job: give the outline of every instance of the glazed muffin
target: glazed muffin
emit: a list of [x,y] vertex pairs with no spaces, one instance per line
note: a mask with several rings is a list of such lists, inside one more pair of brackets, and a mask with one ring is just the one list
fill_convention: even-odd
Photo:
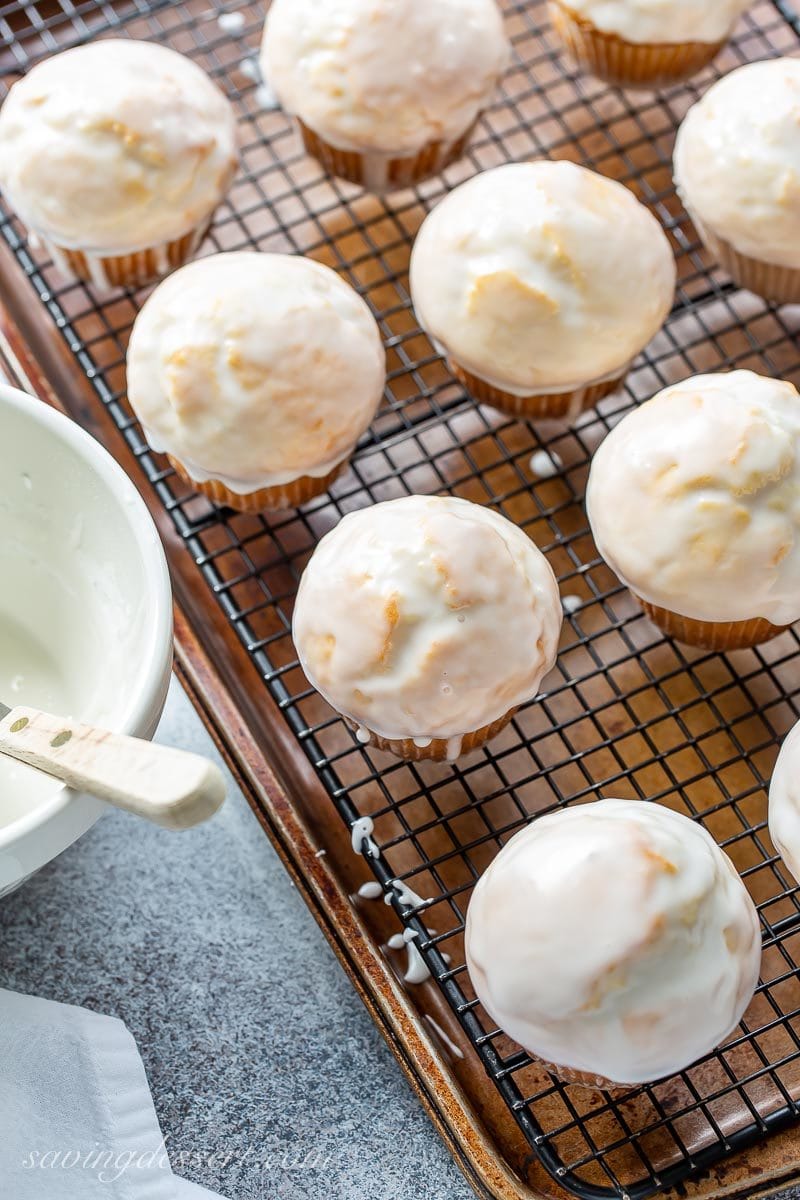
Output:
[[684,204],[708,250],[738,284],[771,301],[800,302],[800,60],[784,58],[745,65],[720,80],[690,110],[678,132],[674,163],[676,184]]
[[800,397],[792,384],[744,371],[696,377],[670,387],[626,416],[612,431],[593,457],[587,489],[587,508],[592,531],[601,556],[641,602],[646,614],[667,633],[692,645],[721,650],[754,645],[769,639],[800,617]]
[[620,86],[652,88],[676,83],[693,75],[711,62],[731,36],[741,14],[750,6],[750,0],[650,0],[547,0],[551,22],[562,42],[581,66],[607,82]]
[[184,267],[159,285],[138,313],[131,336],[127,361],[129,399],[152,448],[167,455],[179,474],[216,503],[247,511],[295,506],[324,491],[345,466],[354,446],[375,415],[385,382],[385,357],[377,324],[363,300],[329,268],[303,257],[237,252],[207,257]]
[[357,733],[358,739],[407,759],[456,759],[491,738],[508,722],[518,706],[532,699],[555,661],[562,619],[557,585],[546,559],[523,531],[492,510],[459,498],[411,496],[350,513],[320,542],[301,579],[293,620],[293,635],[300,662],[310,682]]
[[606,799],[537,818],[506,844],[477,883],[467,914],[465,943],[468,971],[480,1003],[500,1028],[563,1080],[595,1087],[631,1086],[651,1082],[682,1070],[723,1043],[739,1023],[758,982],[761,944],[757,911],[731,862],[701,826],[673,811],[645,801]]
[[769,790],[769,832],[776,849],[794,878],[800,883],[800,722],[797,722],[784,740],[774,769]]
[[569,162],[538,161],[502,166],[478,175],[450,193],[427,217],[415,242],[411,263],[411,293],[418,320],[453,371],[477,400],[524,417],[572,417],[621,385],[632,361],[662,326],[673,302],[676,272],[670,244],[657,221],[626,187]]
[[13,86],[0,112],[0,185],[10,205],[63,272],[103,287],[140,285],[167,273],[190,257],[205,234],[215,208],[228,190],[237,166],[235,114],[226,97],[194,62],[160,45],[110,39],[69,50],[44,61]]
[[306,0],[273,0],[266,22],[261,57],[264,74],[285,110],[295,116],[306,147],[327,171],[378,193],[408,186],[438,172],[462,156],[479,113],[488,103],[509,58],[509,46],[496,0]]

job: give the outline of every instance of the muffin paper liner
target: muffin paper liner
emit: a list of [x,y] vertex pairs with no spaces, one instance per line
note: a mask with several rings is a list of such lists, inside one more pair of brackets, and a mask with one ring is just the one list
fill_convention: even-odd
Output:
[[[460,746],[458,754],[451,757],[447,752],[456,739],[435,738],[425,747],[418,746],[413,739],[387,739],[367,729],[369,736],[368,746],[386,751],[406,761],[434,760],[439,761],[452,761],[457,757],[461,757],[484,744],[502,730],[510,722],[516,711],[515,707],[493,722],[475,731],[464,734],[460,739]],[[345,718],[347,724],[355,731],[361,727],[348,718]]]
[[40,235],[36,235],[38,241],[50,254],[54,262],[64,274],[93,284],[102,291],[117,287],[139,287],[161,278],[185,263],[195,252],[209,227],[207,221],[203,226],[165,244],[122,255],[110,256],[61,247]]
[[574,418],[581,412],[592,407],[604,397],[616,391],[622,384],[628,372],[628,367],[618,376],[608,380],[587,384],[580,388],[564,392],[522,396],[507,392],[481,379],[449,359],[448,364],[453,374],[463,383],[474,399],[511,415],[526,418]]
[[565,46],[581,66],[607,82],[620,86],[654,87],[676,83],[691,77],[712,61],[726,42],[648,43],[632,43],[615,34],[602,31],[570,10],[561,0],[548,0],[548,10],[551,22]]
[[665,633],[689,645],[716,651],[722,651],[755,647],[781,634],[789,626],[777,626],[763,618],[729,622],[708,622],[685,617],[654,605],[636,597],[648,617]]
[[768,300],[784,303],[800,303],[800,269],[761,261],[738,252],[729,242],[719,237],[690,212],[693,222],[703,243],[721,267],[732,277],[736,284]]
[[297,118],[297,122],[307,152],[319,161],[328,173],[357,184],[374,193],[388,192],[413,185],[442,171],[449,165],[462,157],[474,128],[474,124],[454,142],[430,142],[414,155],[391,157],[385,154],[371,153],[339,149],[326,141]]
[[347,466],[347,459],[340,463],[325,476],[316,477],[305,475],[285,484],[269,486],[244,494],[234,492],[218,480],[200,482],[193,479],[187,470],[179,461],[168,455],[168,460],[178,475],[195,490],[206,496],[219,506],[232,508],[238,511],[253,513],[269,510],[280,510],[296,507],[325,492]]
[[635,1087],[640,1085],[616,1083],[601,1075],[560,1066],[539,1058],[533,1054],[534,1061],[539,1063],[555,1078],[566,1084],[578,1086],[590,1089],[606,1091],[617,1093],[628,1091]]

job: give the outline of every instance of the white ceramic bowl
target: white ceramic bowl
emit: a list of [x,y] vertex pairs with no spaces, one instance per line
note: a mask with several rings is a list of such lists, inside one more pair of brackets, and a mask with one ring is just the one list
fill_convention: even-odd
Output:
[[[77,425],[42,402],[0,384],[0,699],[8,705],[26,703],[141,737],[153,736],[166,698],[172,658],[171,590],[164,552],[151,517],[135,487],[111,456]],[[68,846],[97,820],[104,805],[8,759],[0,759],[0,895],[5,894]]]

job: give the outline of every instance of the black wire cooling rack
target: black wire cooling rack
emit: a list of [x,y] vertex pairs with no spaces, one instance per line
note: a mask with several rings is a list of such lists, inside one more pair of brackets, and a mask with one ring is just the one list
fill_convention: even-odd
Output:
[[[109,298],[63,278],[29,242],[13,214],[0,208],[1,233],[73,355],[137,456],[198,564],[198,572],[237,631],[346,824],[370,814],[381,857],[366,856],[385,889],[399,875],[428,900],[416,913],[395,902],[465,1033],[536,1154],[559,1182],[582,1198],[642,1198],[681,1181],[800,1116],[800,903],[766,833],[765,788],[780,739],[796,720],[800,643],[793,631],[758,649],[722,656],[693,652],[659,635],[596,556],[581,504],[591,452],[619,416],[666,384],[700,371],[744,367],[800,382],[799,309],[770,307],[710,270],[671,184],[673,132],[687,108],[717,75],[745,61],[797,51],[800,20],[785,3],[759,0],[742,23],[738,39],[693,84],[656,94],[620,92],[577,74],[554,47],[542,1],[503,3],[515,55],[498,100],[483,117],[467,158],[439,178],[383,201],[324,176],[258,79],[255,58],[264,14],[260,5],[189,3],[44,3],[0,3],[0,91],[44,55],[101,34],[157,39],[197,58],[235,101],[241,121],[242,169],[202,251],[256,248],[309,254],[339,270],[372,305],[386,341],[390,371],[384,406],[345,477],[301,511],[266,517],[221,512],[190,492],[144,443],[125,399],[124,347],[141,295],[117,292]],[[655,799],[701,820],[732,856],[759,906],[765,946],[762,983],[739,1031],[725,1048],[674,1079],[620,1095],[564,1088],[495,1029],[473,996],[464,965],[462,931],[471,886],[502,844],[529,816],[600,794]],[[361,747],[306,685],[290,639],[291,608],[298,578],[315,543],[347,510],[403,494],[444,490],[492,505],[525,528],[549,557],[558,574],[567,615],[561,655],[541,701],[522,710],[503,735],[459,764],[405,764]],[[489,165],[543,155],[573,159],[629,184],[657,214],[672,238],[680,270],[676,304],[667,326],[634,367],[625,390],[575,425],[515,423],[470,402],[418,328],[409,303],[407,271],[410,244],[425,214],[448,188]]]

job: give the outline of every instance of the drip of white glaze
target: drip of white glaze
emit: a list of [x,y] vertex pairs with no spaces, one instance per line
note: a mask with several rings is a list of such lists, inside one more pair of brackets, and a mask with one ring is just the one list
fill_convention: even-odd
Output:
[[582,606],[584,602],[581,597],[573,594],[562,596],[562,606],[565,612],[569,614],[573,613]]
[[[162,276],[169,274],[172,268],[169,256],[169,245],[165,243],[160,245],[146,248],[134,256],[143,273],[150,271],[150,266],[145,260],[147,255],[153,255],[156,274]],[[104,256],[83,251],[91,282],[98,290],[108,291],[117,286],[109,277],[105,265]],[[72,279],[77,277],[64,250],[47,239],[41,236],[29,235],[29,241],[32,247],[36,236],[36,245],[46,250],[55,265],[62,274]],[[193,254],[202,238],[203,230],[199,229],[194,233],[188,253]],[[110,251],[107,257],[118,257]]]
[[109,281],[104,262],[99,258],[91,254],[86,254],[85,258],[92,284],[99,289],[106,290],[111,286]]
[[319,858],[324,857],[328,852],[324,849],[320,849],[315,852],[315,858]]
[[425,1014],[425,1018],[431,1026],[447,1050],[456,1058],[463,1059],[464,1055],[460,1048],[448,1035],[442,1028],[429,1014]]
[[364,726],[359,726],[356,730],[356,739],[363,745],[369,744],[371,737],[370,733]]
[[566,416],[567,422],[571,424],[584,408],[586,392],[586,387],[583,387],[574,389],[568,405]]
[[463,735],[455,735],[447,738],[446,753],[446,761],[453,762],[457,760],[461,753],[463,739]]
[[371,836],[374,830],[374,823],[368,815],[356,820],[351,828],[351,844],[354,853],[362,855],[365,851],[373,857],[379,857],[381,852]]
[[279,102],[275,94],[266,82],[262,82],[258,86],[255,93],[255,98],[258,105],[261,109],[268,111],[279,108]]
[[433,739],[429,737],[415,737],[413,740],[413,745],[419,749],[426,749],[432,744]]
[[529,461],[529,466],[532,473],[541,478],[549,478],[555,476],[563,467],[563,462],[559,455],[555,452],[549,454],[545,451],[541,449],[533,453]]
[[153,248],[154,257],[157,272],[161,275],[169,273],[171,265],[169,260],[168,245],[165,243]]
[[244,27],[245,23],[245,17],[243,13],[238,11],[221,13],[216,21],[219,27],[224,33],[235,34],[240,33]]
[[[404,882],[398,879],[394,879],[390,881],[390,886],[393,888],[400,903],[408,906],[412,908],[417,908],[427,903],[427,899],[420,896]],[[392,898],[391,894],[387,892],[384,896],[384,901],[387,905],[391,904]]]
[[261,81],[261,72],[258,61],[254,58],[246,58],[241,61],[239,68],[240,72],[247,78],[255,82]]
[[415,984],[421,983],[430,977],[430,973],[414,940],[418,936],[414,930],[406,930],[395,934],[388,940],[387,945],[391,950],[400,950],[405,947],[408,957],[407,965],[403,977],[405,982]]
[[71,279],[75,278],[74,272],[67,257],[61,249],[43,238],[37,238],[39,244],[45,248],[54,264],[62,274]]
[[370,900],[377,900],[382,896],[383,890],[380,884],[376,881],[367,881],[359,887],[357,894],[360,898]]
[[403,935],[408,955],[407,969],[404,975],[404,981],[413,984],[420,984],[430,977],[430,972],[414,940],[417,936],[415,931],[406,929]]

